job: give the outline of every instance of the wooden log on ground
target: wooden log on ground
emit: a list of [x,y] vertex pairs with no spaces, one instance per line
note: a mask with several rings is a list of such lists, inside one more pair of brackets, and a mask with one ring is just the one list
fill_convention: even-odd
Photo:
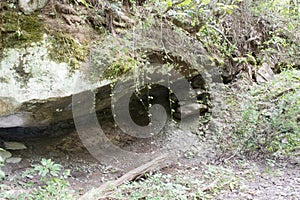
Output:
[[99,187],[91,190],[89,191],[79,198],[79,200],[94,200],[99,199],[104,196],[105,196],[106,191],[107,192],[111,189],[119,186],[125,182],[134,180],[139,177],[143,176],[145,173],[149,173],[149,172],[161,169],[165,165],[161,164],[166,161],[169,155],[165,154],[154,159],[147,163],[128,172],[121,177],[117,179],[114,181],[112,181],[105,183]]

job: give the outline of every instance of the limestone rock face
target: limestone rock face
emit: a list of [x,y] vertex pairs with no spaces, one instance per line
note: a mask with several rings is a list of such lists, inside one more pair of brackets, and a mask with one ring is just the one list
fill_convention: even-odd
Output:
[[[33,43],[27,47],[5,49],[3,53],[3,57],[0,61],[0,128],[23,127],[31,127],[46,126],[53,123],[65,120],[72,119],[72,94],[81,92],[89,88],[91,84],[87,81],[82,71],[73,69],[65,63],[59,63],[55,62],[49,58],[47,35],[44,40],[38,43]],[[76,82],[80,82],[83,88],[75,87]]]
[[[127,119],[133,115],[137,121],[142,121],[141,117],[145,117],[145,124],[141,124],[142,129],[148,122],[148,117],[144,102],[154,105],[159,104],[163,105],[162,111],[176,110],[177,104],[187,102],[182,106],[180,118],[183,121],[191,115],[204,113],[208,111],[208,107],[204,105],[196,105],[198,100],[205,103],[210,95],[204,91],[209,90],[209,81],[217,76],[214,69],[214,65],[205,60],[205,52],[201,47],[198,51],[191,43],[188,49],[180,50],[167,43],[164,47],[170,49],[169,58],[164,59],[164,52],[150,45],[161,45],[160,39],[156,43],[146,40],[150,44],[141,45],[140,49],[146,50],[149,61],[147,76],[143,75],[139,84],[154,83],[151,90],[152,100],[148,102],[149,93],[141,87],[140,95],[135,99],[130,97],[135,94],[136,84],[134,75],[129,74],[129,80],[126,74],[120,76],[115,88],[111,88],[109,77],[104,76],[102,69],[114,62],[106,59],[107,50],[103,44],[103,52],[99,45],[99,53],[91,51],[86,63],[81,69],[74,68],[65,63],[53,60],[53,51],[61,52],[51,46],[52,44],[46,33],[41,41],[32,43],[24,47],[4,49],[3,55],[0,61],[0,132],[4,130],[4,134],[16,134],[12,128],[23,128],[27,134],[27,128],[37,128],[46,127],[57,124],[64,126],[72,123],[72,119],[88,117],[82,123],[89,123],[89,114],[112,107],[111,103],[114,103],[120,107],[115,106],[116,116],[127,115],[122,119]],[[171,83],[175,97],[174,104],[170,105],[168,88]],[[168,63],[175,63],[178,68],[176,74],[166,67]],[[128,118],[126,110],[128,104],[127,99],[133,109]],[[182,52],[186,51],[187,55],[181,56]],[[139,41],[145,41],[142,36]],[[55,128],[51,132],[57,132]],[[99,61],[93,64],[94,60]],[[164,87],[159,87],[162,83]]]
[[23,14],[29,14],[37,10],[41,9],[46,6],[49,1],[50,0],[19,0],[19,5],[20,9],[25,13]]

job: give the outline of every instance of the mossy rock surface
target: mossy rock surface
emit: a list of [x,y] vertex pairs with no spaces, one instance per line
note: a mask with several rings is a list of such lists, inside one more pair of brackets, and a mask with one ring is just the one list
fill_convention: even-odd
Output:
[[2,31],[0,37],[1,35],[2,42],[0,46],[0,55],[2,55],[4,49],[11,48],[18,48],[16,49],[27,47],[33,43],[38,43],[44,40],[44,35],[47,34],[51,45],[48,46],[49,54],[50,58],[58,63],[66,62],[71,68],[70,71],[74,71],[74,70],[79,68],[80,64],[85,60],[88,54],[88,50],[87,45],[82,44],[75,39],[72,35],[54,30],[48,29],[46,28],[46,24],[39,18],[38,13],[34,13],[30,15],[25,15],[14,10],[7,10],[0,14],[2,23],[1,27]]
[[34,42],[38,42],[41,41],[45,32],[45,27],[44,23],[40,20],[37,14],[33,14],[29,16],[25,15],[23,15],[15,11],[5,11],[2,15],[3,27],[2,34],[3,48],[13,48],[24,47],[24,46]]
[[68,64],[72,69],[71,71],[79,68],[81,63],[81,62],[85,61],[88,55],[88,49],[87,45],[82,44],[78,41],[71,35],[67,33],[59,32],[52,31],[50,34],[50,42],[51,44],[48,49],[49,51],[49,55],[52,60],[60,63],[64,62]]

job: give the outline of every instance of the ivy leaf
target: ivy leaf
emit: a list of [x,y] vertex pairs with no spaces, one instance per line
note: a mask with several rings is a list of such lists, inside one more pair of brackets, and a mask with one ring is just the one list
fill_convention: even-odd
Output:
[[173,3],[172,4],[172,0],[167,0],[166,3],[168,7],[171,7]]

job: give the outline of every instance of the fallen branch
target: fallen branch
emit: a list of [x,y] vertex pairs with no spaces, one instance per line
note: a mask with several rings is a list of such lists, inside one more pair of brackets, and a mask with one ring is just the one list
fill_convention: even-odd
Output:
[[295,92],[295,89],[293,88],[289,88],[285,90],[280,92],[280,93],[277,94],[272,97],[272,99],[276,99],[287,93],[291,92]]
[[160,169],[162,166],[162,162],[166,161],[167,157],[168,157],[166,153],[141,166],[132,170],[125,174],[121,177],[114,181],[111,181],[104,184],[97,188],[93,189],[89,191],[79,198],[79,200],[95,200],[101,198],[101,196],[105,195],[104,193],[108,191],[110,190],[108,189],[114,188],[121,185],[122,184],[127,181],[131,181],[136,179],[137,178],[142,176],[146,173]]

